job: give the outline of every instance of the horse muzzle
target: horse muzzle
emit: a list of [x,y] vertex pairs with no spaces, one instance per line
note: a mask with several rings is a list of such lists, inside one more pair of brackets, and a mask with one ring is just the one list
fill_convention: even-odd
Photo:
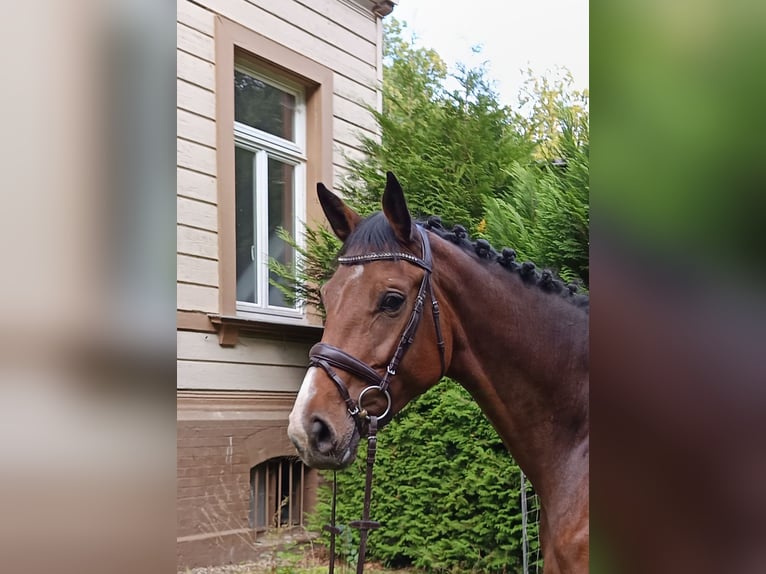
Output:
[[339,433],[327,422],[317,415],[312,415],[308,421],[300,421],[294,425],[292,419],[288,428],[288,436],[305,464],[311,468],[339,470],[348,466],[355,460],[358,444],[360,439],[359,434],[351,421],[349,428]]
[[[324,376],[323,370],[311,366],[307,372],[289,417],[288,436],[305,464],[313,468],[328,469],[338,469],[346,467],[353,462],[360,437],[354,421],[339,402],[334,404],[320,404],[328,395],[321,391],[321,380]],[[335,395],[329,395],[335,400]]]

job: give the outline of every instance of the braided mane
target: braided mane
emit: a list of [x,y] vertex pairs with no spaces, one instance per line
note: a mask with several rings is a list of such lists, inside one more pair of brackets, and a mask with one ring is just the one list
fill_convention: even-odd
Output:
[[[460,247],[465,251],[472,254],[484,264],[496,263],[511,273],[517,274],[525,284],[536,287],[547,293],[556,294],[585,311],[589,312],[589,295],[577,293],[578,285],[571,283],[567,284],[548,269],[539,270],[533,262],[517,263],[516,252],[511,248],[503,248],[499,253],[484,238],[471,241],[465,228],[457,224],[450,230],[446,229],[437,215],[416,222],[440,237]],[[400,251],[401,246],[382,212],[376,212],[365,219],[346,240],[339,256],[348,257],[363,255],[372,251]]]

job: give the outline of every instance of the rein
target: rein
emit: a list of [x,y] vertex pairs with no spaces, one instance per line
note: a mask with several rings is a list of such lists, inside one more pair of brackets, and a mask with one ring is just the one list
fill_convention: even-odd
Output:
[[[387,260],[404,260],[423,269],[424,273],[413,310],[400,338],[399,343],[382,375],[365,363],[335,346],[320,342],[314,345],[309,352],[311,366],[321,367],[336,386],[361,436],[368,439],[368,448],[363,511],[362,520],[349,522],[350,527],[360,529],[360,544],[357,565],[357,574],[363,574],[368,531],[379,527],[380,523],[369,519],[371,500],[373,469],[376,452],[378,423],[391,414],[392,401],[389,389],[391,378],[395,376],[400,362],[413,341],[422,315],[427,295],[430,300],[441,364],[441,377],[446,372],[445,347],[439,317],[439,305],[434,295],[431,283],[432,259],[430,244],[427,234],[421,227],[416,227],[421,237],[422,259],[405,252],[383,252],[337,258],[341,265],[355,265]],[[335,536],[340,532],[335,523],[336,495],[336,484],[334,479],[331,515],[331,524],[323,527],[331,536],[329,573],[334,574],[335,546]],[[346,385],[333,368],[338,368],[366,382],[367,386],[361,392],[355,402],[351,397]],[[364,406],[364,398],[370,392],[383,394],[387,406],[381,414],[372,416]]]

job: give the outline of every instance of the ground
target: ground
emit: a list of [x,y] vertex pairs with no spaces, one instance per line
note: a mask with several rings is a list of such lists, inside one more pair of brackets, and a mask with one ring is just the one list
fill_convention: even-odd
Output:
[[[309,541],[301,544],[274,545],[274,551],[267,553],[262,553],[259,559],[248,562],[218,566],[201,567],[179,571],[178,574],[324,574],[328,572],[328,559],[326,549]],[[416,570],[410,569],[390,570],[378,564],[368,562],[365,566],[365,574],[417,574]],[[340,561],[336,561],[335,570],[337,574],[353,574],[357,569]]]

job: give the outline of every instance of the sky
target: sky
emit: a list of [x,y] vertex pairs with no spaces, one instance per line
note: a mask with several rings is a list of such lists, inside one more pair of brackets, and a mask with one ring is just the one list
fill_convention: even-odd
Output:
[[[406,23],[409,31],[415,33],[417,46],[434,49],[452,69],[459,62],[472,66],[488,61],[489,76],[503,103],[514,105],[523,80],[521,70],[531,67],[537,76],[560,67],[566,67],[574,76],[574,87],[579,90],[588,87],[588,0],[400,0],[391,15]],[[472,52],[473,46],[483,47],[479,55]]]

